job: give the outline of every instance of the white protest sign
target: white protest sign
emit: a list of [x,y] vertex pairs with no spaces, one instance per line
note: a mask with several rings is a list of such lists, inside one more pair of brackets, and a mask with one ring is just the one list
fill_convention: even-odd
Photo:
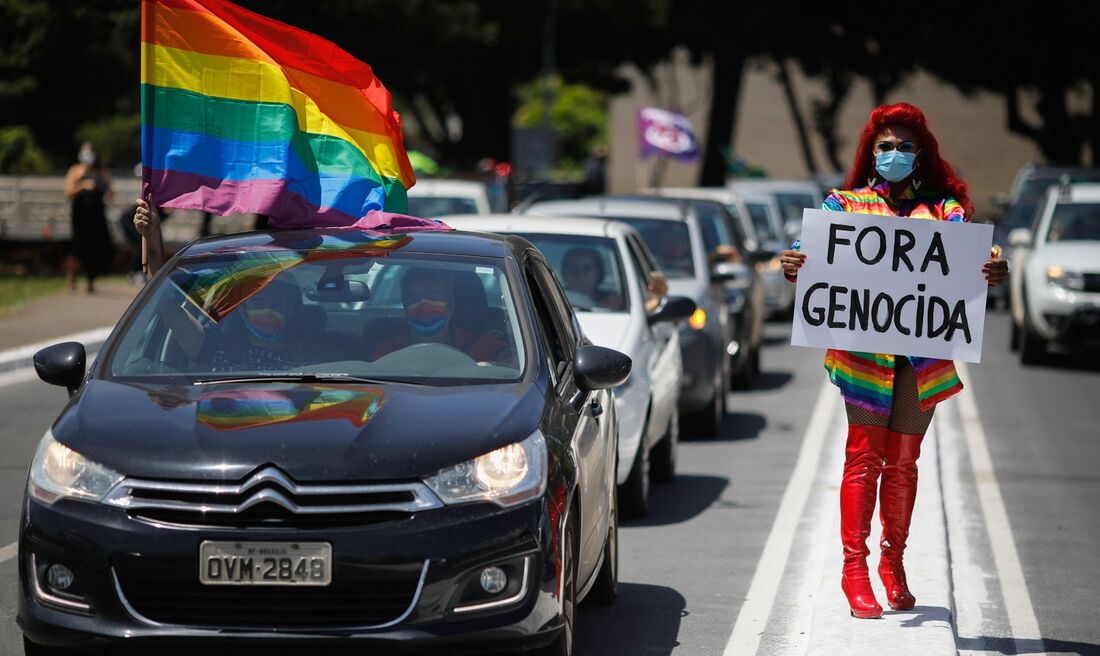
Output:
[[988,285],[980,268],[990,256],[993,226],[818,210],[805,210],[800,251],[807,256],[798,276],[791,345],[980,362]]

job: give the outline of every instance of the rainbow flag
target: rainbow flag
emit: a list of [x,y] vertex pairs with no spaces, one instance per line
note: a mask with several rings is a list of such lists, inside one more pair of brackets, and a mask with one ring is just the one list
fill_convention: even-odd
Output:
[[388,92],[367,65],[325,39],[249,11],[224,0],[142,0],[142,68],[141,91],[143,186],[161,206],[209,211],[215,214],[256,213],[266,215],[278,227],[351,225],[371,211],[407,212],[406,190],[416,181],[403,145],[401,121]]

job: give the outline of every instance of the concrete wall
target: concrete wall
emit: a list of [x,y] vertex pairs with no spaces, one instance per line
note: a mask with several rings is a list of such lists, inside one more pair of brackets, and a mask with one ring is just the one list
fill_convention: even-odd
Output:
[[[1030,142],[1008,132],[1004,100],[999,96],[983,93],[967,97],[928,74],[916,73],[887,98],[887,102],[909,102],[922,108],[941,145],[941,155],[958,167],[969,186],[980,216],[993,213],[992,194],[1007,191],[1018,169],[1030,161],[1041,161],[1037,148]],[[674,94],[701,138],[705,139],[709,99],[709,69],[705,66],[691,67],[681,52],[671,64],[660,67],[656,74],[657,88],[652,90],[636,70],[625,68],[625,74],[634,81],[634,92],[613,99],[610,109],[609,189],[614,193],[629,193],[649,184],[656,160],[638,161],[636,111],[647,104],[672,109]],[[808,175],[793,122],[773,65],[752,66],[746,72],[742,87],[734,146],[738,155],[767,170],[771,178],[802,178]],[[845,144],[840,150],[840,159],[847,167],[852,159],[859,134],[875,104],[868,84],[856,83],[841,112],[841,137]],[[803,76],[796,65],[790,67],[804,119],[810,121],[812,101],[828,96],[822,84]],[[698,165],[668,161],[662,180],[665,185],[695,185],[698,179]],[[812,135],[818,167],[826,171],[831,169],[817,134]],[[1031,105],[1024,99],[1025,118],[1032,118],[1025,110]]]

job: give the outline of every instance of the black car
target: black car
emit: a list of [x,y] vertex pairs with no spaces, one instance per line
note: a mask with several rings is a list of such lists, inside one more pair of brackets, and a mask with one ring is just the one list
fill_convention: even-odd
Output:
[[87,374],[80,344],[58,344],[36,354],[36,368],[46,382],[67,387],[72,397],[41,442],[31,467],[19,538],[19,621],[28,655],[55,653],[57,648],[151,651],[157,644],[200,648],[216,644],[344,645],[483,653],[536,648],[550,654],[572,654],[576,604],[586,596],[610,604],[617,587],[616,414],[611,390],[629,375],[630,358],[586,342],[563,292],[540,254],[524,240],[440,231],[409,233],[332,229],[243,234],[194,242],[169,261],[127,311]]

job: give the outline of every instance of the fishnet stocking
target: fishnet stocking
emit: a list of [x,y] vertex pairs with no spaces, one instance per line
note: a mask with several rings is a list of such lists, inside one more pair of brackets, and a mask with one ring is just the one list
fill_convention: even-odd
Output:
[[915,371],[907,358],[899,356],[895,358],[895,372],[891,413],[888,418],[852,404],[845,404],[846,412],[849,424],[880,426],[887,426],[893,431],[905,434],[922,435],[928,430],[935,408],[923,412],[919,406]]

